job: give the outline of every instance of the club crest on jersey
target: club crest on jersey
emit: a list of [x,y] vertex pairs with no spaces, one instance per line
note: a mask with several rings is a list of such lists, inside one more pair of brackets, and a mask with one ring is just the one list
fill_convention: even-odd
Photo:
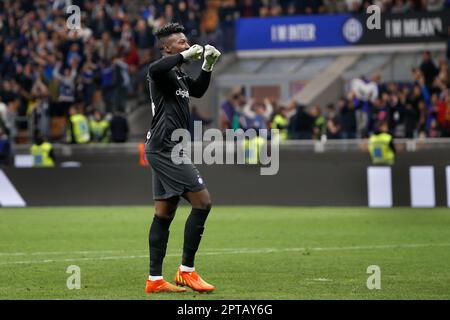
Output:
[[176,92],[176,95],[180,96],[184,98],[189,98],[189,91],[187,90],[178,89]]

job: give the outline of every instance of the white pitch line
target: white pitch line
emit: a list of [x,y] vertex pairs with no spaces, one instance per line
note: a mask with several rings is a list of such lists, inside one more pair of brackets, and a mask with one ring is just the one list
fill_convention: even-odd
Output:
[[333,281],[331,279],[323,278],[318,278],[314,279],[305,279],[309,281],[324,282],[329,282]]
[[26,256],[47,255],[62,255],[75,254],[79,254],[108,253],[129,252],[141,252],[145,250],[127,250],[123,249],[125,250],[111,250],[89,251],[75,251],[69,252],[65,251],[43,252],[14,252],[10,253],[6,252],[2,253],[0,251],[0,257],[3,256]]
[[[271,253],[290,252],[313,251],[329,251],[362,250],[385,249],[408,248],[437,247],[446,247],[450,246],[450,243],[437,243],[431,244],[414,244],[392,245],[355,246],[333,247],[292,248],[262,248],[258,249],[246,248],[224,248],[220,250],[199,252],[199,255],[212,255],[235,254],[258,254]],[[40,260],[20,261],[16,261],[0,263],[0,265],[27,264],[39,264],[57,262],[91,261],[98,260],[116,260],[133,259],[148,258],[148,254],[144,255],[115,256],[97,257],[72,258],[64,259],[50,259]],[[172,257],[179,256],[181,253],[172,253],[165,256]],[[111,251],[102,251],[106,253]]]
[[[142,250],[133,250],[123,249],[121,250],[95,250],[91,251],[87,250],[83,251],[54,251],[22,252],[0,252],[0,257],[5,256],[26,256],[47,255],[58,255],[81,254],[96,254],[101,253],[99,254],[105,253],[136,252],[148,252],[148,249]],[[208,250],[212,251],[233,251],[238,250],[235,248],[216,248]],[[241,248],[244,250],[250,250],[250,248]]]

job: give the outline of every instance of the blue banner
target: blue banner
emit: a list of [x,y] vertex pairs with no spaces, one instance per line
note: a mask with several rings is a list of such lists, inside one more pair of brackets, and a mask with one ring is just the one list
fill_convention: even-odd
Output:
[[347,14],[279,17],[271,18],[241,18],[236,23],[236,47],[237,51],[249,50],[311,48],[327,48],[363,45],[410,44],[417,43],[441,42],[445,41],[440,34],[446,33],[450,25],[450,10],[440,12],[425,12],[405,14],[392,14],[386,13],[381,15],[379,28],[367,28],[366,23],[370,15],[366,14]]
[[[331,47],[345,46],[351,43],[344,38],[343,29],[344,24],[353,16],[348,14],[340,15],[314,16],[299,16],[268,18],[245,18],[239,19],[236,23],[236,50],[282,49],[297,48]],[[358,32],[358,29],[352,32]]]

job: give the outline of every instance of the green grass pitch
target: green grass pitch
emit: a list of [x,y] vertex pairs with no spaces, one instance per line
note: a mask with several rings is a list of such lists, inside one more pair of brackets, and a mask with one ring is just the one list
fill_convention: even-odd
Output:
[[[414,209],[406,208],[384,209],[347,208],[253,207],[216,206],[211,212],[196,261],[197,270],[209,282],[216,285],[216,291],[209,294],[198,294],[191,291],[181,294],[144,294],[144,288],[148,270],[148,230],[154,209],[150,207],[67,207],[11,209],[0,208],[0,299],[271,299],[450,299],[450,209]],[[172,281],[180,260],[184,223],[190,209],[181,206],[172,225],[168,251],[163,270],[165,278]],[[69,290],[65,284],[70,274],[65,272],[70,264],[81,267],[81,289]],[[369,290],[366,285],[369,275],[366,268],[371,265],[378,265],[381,271],[381,289]]]

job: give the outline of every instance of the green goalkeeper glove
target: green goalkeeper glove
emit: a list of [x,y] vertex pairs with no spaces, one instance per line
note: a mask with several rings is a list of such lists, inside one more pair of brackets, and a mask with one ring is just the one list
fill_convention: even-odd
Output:
[[204,60],[202,68],[204,71],[211,72],[215,63],[216,63],[219,58],[221,54],[216,48],[210,45],[206,45],[205,48]]
[[203,47],[197,44],[195,44],[188,49],[182,52],[181,53],[185,61],[195,61],[201,59],[201,57],[203,53]]

